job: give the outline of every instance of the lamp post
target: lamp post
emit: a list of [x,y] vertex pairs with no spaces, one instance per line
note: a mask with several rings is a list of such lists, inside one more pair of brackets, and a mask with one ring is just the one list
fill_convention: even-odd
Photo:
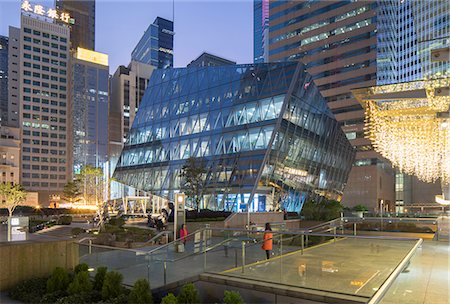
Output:
[[175,204],[174,225],[174,242],[177,238],[177,235],[178,227],[185,223],[185,194],[183,193],[176,193],[175,196]]

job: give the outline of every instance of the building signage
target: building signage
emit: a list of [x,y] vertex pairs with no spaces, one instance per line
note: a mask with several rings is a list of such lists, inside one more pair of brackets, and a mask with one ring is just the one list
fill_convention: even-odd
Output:
[[66,12],[59,11],[55,9],[49,8],[45,8],[44,6],[36,4],[31,4],[28,0],[23,0],[21,6],[21,11],[26,13],[30,13],[35,15],[44,17],[52,19],[56,21],[57,20],[61,21],[68,24],[73,24],[75,23],[73,18]]

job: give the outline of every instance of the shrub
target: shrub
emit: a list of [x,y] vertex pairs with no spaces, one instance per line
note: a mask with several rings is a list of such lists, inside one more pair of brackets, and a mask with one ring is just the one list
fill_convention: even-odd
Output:
[[47,278],[34,278],[22,282],[18,284],[10,291],[9,295],[12,299],[20,301],[26,303],[35,303],[39,302],[44,295],[46,291]]
[[70,225],[72,221],[72,216],[61,216],[58,220],[57,224],[60,225]]
[[121,285],[123,277],[120,273],[114,271],[110,271],[112,272],[108,272],[105,276],[104,281],[102,288],[102,298],[105,299],[109,299],[118,297],[123,291]]
[[169,293],[169,294],[162,298],[161,304],[178,304],[178,302],[177,298],[173,293]]
[[69,276],[66,270],[60,267],[56,267],[53,272],[51,276],[48,280],[46,286],[47,293],[50,293],[58,291],[65,291],[67,288],[70,282]]
[[108,223],[113,226],[121,227],[123,226],[125,222],[123,218],[119,217],[117,218],[111,218]]
[[178,296],[178,303],[183,304],[189,304],[200,303],[199,296],[196,287],[191,283],[187,283],[189,284],[184,285],[181,290],[179,295]]
[[230,291],[225,290],[224,295],[223,302],[226,304],[244,304],[244,302],[241,296],[238,292]]
[[55,291],[57,292],[48,293],[44,295],[40,301],[40,303],[45,304],[58,302],[56,301],[59,299],[67,296],[67,293],[64,291]]
[[129,303],[143,304],[148,303],[153,303],[152,294],[150,288],[149,282],[145,279],[141,279],[136,281],[130,294],[128,300],[129,298]]
[[99,267],[97,270],[97,272],[94,279],[94,283],[93,287],[95,291],[96,290],[101,291],[107,271],[107,267]]
[[87,272],[89,268],[87,264],[86,263],[83,263],[76,265],[74,269],[74,273],[77,274],[81,272]]
[[87,303],[91,303],[96,300],[94,300],[91,293],[77,293],[79,294],[75,294],[68,296],[60,298],[54,303],[58,304],[76,304]]
[[72,228],[71,231],[72,236],[78,236],[80,234],[84,233],[85,231],[86,230],[78,227],[74,227],[76,228]]
[[81,271],[76,274],[74,279],[72,283],[70,283],[68,289],[68,293],[71,295],[81,293],[88,293],[92,291],[92,284],[90,280],[89,275],[87,271]]

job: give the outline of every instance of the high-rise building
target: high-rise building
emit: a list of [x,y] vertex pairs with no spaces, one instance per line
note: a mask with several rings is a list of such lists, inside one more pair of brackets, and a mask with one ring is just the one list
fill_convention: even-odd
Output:
[[108,137],[109,83],[109,76],[108,55],[86,49],[78,48],[71,61],[71,105],[70,120],[72,159],[72,174],[78,174],[81,168],[86,165],[102,168],[106,168],[108,157]]
[[91,50],[95,50],[95,0],[56,0],[56,8],[61,11],[68,12],[74,21],[70,28],[71,48],[76,51],[78,47]]
[[[20,39],[20,50],[19,95],[20,107],[19,116],[22,133],[22,164],[21,183],[28,190],[39,192],[39,201],[45,203],[49,201],[51,196],[61,191],[70,178],[70,172],[68,148],[69,130],[68,118],[69,104],[69,67],[70,28],[65,24],[54,23],[34,15],[28,14],[29,4],[24,2],[22,8]],[[69,15],[61,15],[68,22]]]
[[350,91],[354,88],[372,86],[376,84],[377,72],[377,1],[275,1],[270,3],[269,38],[269,61],[299,60],[305,64],[307,70],[313,77],[316,84],[357,152],[355,161],[344,194],[343,203],[349,206],[360,204],[368,205],[372,209],[377,209],[381,202],[393,210],[395,205],[394,179],[395,175],[390,165],[375,152],[369,140],[364,137],[364,111]]
[[281,208],[291,211],[299,211],[306,199],[322,196],[333,199],[340,199],[354,156],[354,151],[349,143],[303,65],[292,62],[287,63],[261,64],[182,68],[154,71],[120,158],[115,174],[119,181],[145,191],[173,199],[175,193],[182,191],[181,169],[189,158],[194,158],[197,165],[203,164],[205,168],[202,208],[236,211],[266,211]]
[[200,67],[217,66],[230,65],[234,65],[237,63],[233,61],[232,61],[204,52],[199,57],[192,61],[186,66],[189,67]]
[[2,36],[0,34],[0,125],[6,125],[8,121],[8,37]]
[[153,23],[149,25],[147,29],[132,52],[131,57],[132,61],[136,61],[142,63],[154,66],[161,69],[173,67],[173,43],[174,31],[173,33],[174,26],[173,22],[158,16]]
[[20,78],[21,65],[20,46],[21,42],[20,38],[21,32],[19,28],[14,27],[10,26],[9,29],[8,54],[8,99],[7,112],[8,110],[7,119],[8,117],[7,125],[11,127],[19,128],[19,107],[21,106],[20,95],[20,87],[21,89]]
[[253,9],[254,17],[254,48],[253,46],[254,54],[254,63],[261,63],[269,61],[269,0],[254,0],[254,5]]

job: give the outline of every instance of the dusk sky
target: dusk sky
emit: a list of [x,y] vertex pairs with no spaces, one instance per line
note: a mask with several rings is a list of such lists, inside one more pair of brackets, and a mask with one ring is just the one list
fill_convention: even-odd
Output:
[[[253,63],[253,0],[205,0],[201,1],[181,0],[175,0],[175,14],[174,63],[175,67],[184,67],[204,51],[241,63]],[[131,52],[148,26],[158,16],[172,20],[172,0],[123,1],[113,0],[96,0],[96,51],[108,53],[110,62],[110,73],[113,74],[118,65],[127,65],[130,60]],[[8,35],[8,25],[20,27],[20,0],[0,0],[0,35]],[[41,4],[47,7],[53,7],[54,0],[38,0],[29,2],[35,4]]]

